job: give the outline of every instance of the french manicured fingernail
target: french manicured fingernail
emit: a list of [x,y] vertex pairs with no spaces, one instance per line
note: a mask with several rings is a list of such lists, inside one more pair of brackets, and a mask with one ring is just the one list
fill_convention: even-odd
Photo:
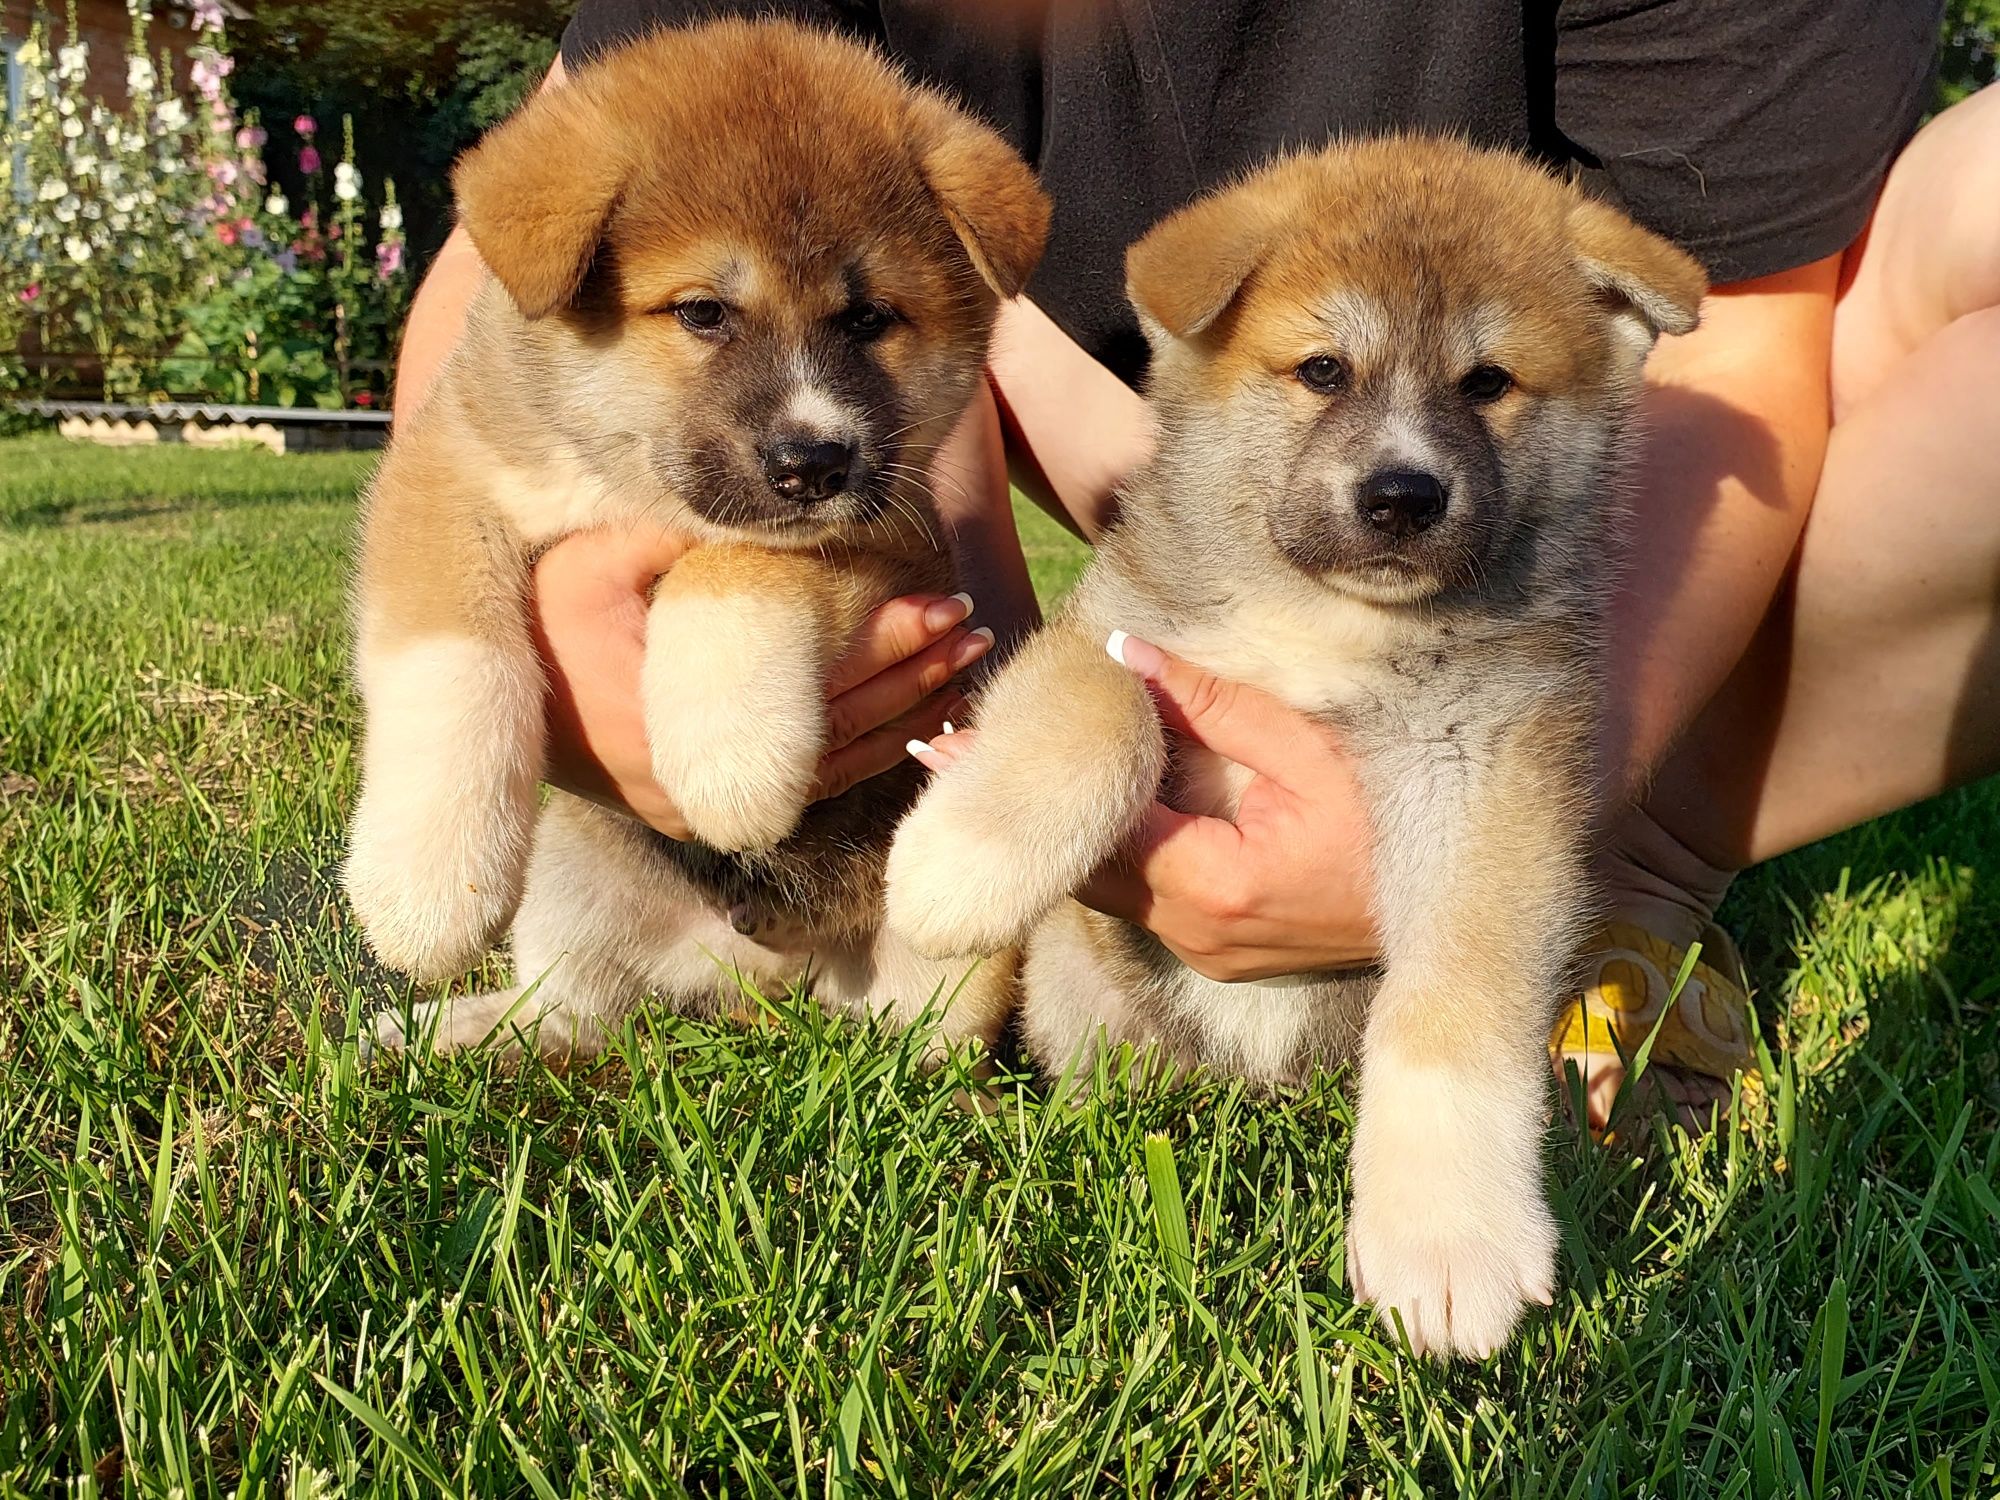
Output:
[[906,742],[905,751],[913,757],[921,760],[927,755],[934,753],[927,742],[915,739]]
[[1164,662],[1164,653],[1156,646],[1121,629],[1112,631],[1105,642],[1105,649],[1111,659],[1141,676],[1149,678],[1157,674]]
[[950,662],[954,671],[964,668],[982,657],[992,648],[996,636],[990,627],[981,626],[967,633],[951,653]]
[[947,735],[951,735],[957,733],[951,720],[947,719],[942,722],[943,732]]
[[974,601],[968,593],[961,592],[927,607],[924,618],[926,628],[934,632],[941,632],[968,618],[974,609]]
[[943,771],[950,763],[949,759],[924,741],[914,739],[906,743],[906,752],[923,766],[932,771]]

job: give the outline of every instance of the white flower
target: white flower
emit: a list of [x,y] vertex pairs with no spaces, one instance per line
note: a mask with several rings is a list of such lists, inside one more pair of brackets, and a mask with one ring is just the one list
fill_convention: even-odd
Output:
[[59,48],[57,54],[57,75],[71,81],[80,81],[86,74],[88,55],[88,44],[79,42]]
[[133,55],[127,59],[127,92],[134,94],[150,92],[155,84],[157,75],[153,65],[149,59],[142,55]]
[[390,203],[383,207],[380,214],[380,228],[385,231],[394,231],[403,228],[403,214],[398,204]]
[[96,172],[99,164],[96,157],[87,153],[80,153],[71,159],[70,165],[72,172],[79,177],[90,177]]
[[352,201],[359,196],[361,184],[360,175],[351,163],[344,161],[336,165],[334,171],[335,183],[334,190],[335,196],[343,201]]
[[64,246],[67,253],[74,262],[81,264],[88,262],[92,254],[92,249],[88,242],[77,236],[73,235],[65,238]]
[[132,193],[122,193],[112,199],[112,207],[115,213],[122,215],[129,215],[138,205],[139,200],[137,195]]
[[57,112],[66,117],[74,116],[76,112],[76,104],[73,98],[65,95],[57,101]]
[[187,123],[188,117],[185,105],[178,97],[169,97],[158,105],[155,112],[156,119],[163,128],[174,131],[182,129]]
[[20,46],[16,53],[16,60],[22,67],[27,68],[38,66],[42,60],[43,55],[37,40],[32,37]]
[[61,134],[65,139],[74,140],[80,138],[85,130],[82,122],[73,117],[64,119],[61,129]]
[[267,199],[265,206],[266,212],[274,216],[283,217],[289,213],[289,202],[281,191],[274,190]]
[[56,204],[52,211],[52,215],[57,222],[67,225],[75,222],[78,216],[79,200],[73,197],[67,197]]
[[52,202],[62,199],[68,194],[68,185],[59,179],[51,178],[41,182],[37,195],[40,202]]

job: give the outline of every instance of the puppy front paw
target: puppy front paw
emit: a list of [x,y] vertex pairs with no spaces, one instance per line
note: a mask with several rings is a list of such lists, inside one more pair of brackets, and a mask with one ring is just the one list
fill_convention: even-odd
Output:
[[519,901],[526,839],[510,830],[485,828],[477,817],[468,824],[416,814],[399,799],[364,792],[352,829],[342,883],[372,951],[388,966],[423,980],[449,979],[470,969],[494,945]]
[[1468,1088],[1448,1069],[1397,1065],[1370,1058],[1353,1154],[1354,1186],[1347,1232],[1347,1270],[1355,1299],[1373,1304],[1385,1325],[1399,1318],[1413,1352],[1484,1360],[1508,1341],[1526,1305],[1553,1302],[1558,1229],[1541,1191],[1539,1166],[1540,1110],[1495,1112],[1481,1107],[1479,1082]]
[[817,723],[783,723],[767,727],[753,720],[742,725],[734,735],[697,744],[685,724],[664,723],[654,732],[651,749],[655,776],[696,839],[723,852],[759,852],[775,846],[795,830],[810,800],[817,778],[824,729]]
[[1051,869],[1045,855],[1038,858],[1030,830],[1035,810],[1008,806],[1004,798],[993,796],[976,765],[969,761],[940,773],[899,827],[889,854],[886,877],[886,921],[889,929],[921,955],[934,959],[991,954],[1020,942],[1067,891],[1067,872]]
[[812,642],[798,638],[802,621],[786,611],[782,596],[716,597],[663,594],[653,603],[644,668],[645,721],[654,776],[698,840],[725,853],[768,850],[795,830],[813,794],[827,731],[822,668]]

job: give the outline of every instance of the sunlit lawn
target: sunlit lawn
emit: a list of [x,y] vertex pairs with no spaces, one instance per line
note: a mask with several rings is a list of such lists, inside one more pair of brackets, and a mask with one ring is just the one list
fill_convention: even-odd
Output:
[[[0,923],[0,1491],[149,1493],[824,1494],[1994,1495],[2000,1478],[2000,786],[1974,789],[1756,872],[1725,913],[1752,959],[1779,1078],[1748,1129],[1695,1145],[1662,1130],[1610,1151],[1554,1129],[1548,1152],[1566,1238],[1559,1304],[1490,1366],[1442,1370],[1403,1358],[1350,1303],[1341,1272],[1348,1109],[1336,1080],[1272,1102],[1219,1082],[1137,1096],[1108,1084],[1080,1109],[1011,1082],[993,1113],[966,1113],[903,1044],[781,999],[779,1025],[745,1030],[649,1019],[598,1073],[504,1075],[477,1058],[361,1070],[352,1041],[359,1016],[404,992],[365,959],[332,880],[353,780],[341,593],[360,459],[82,450],[43,439],[0,442]],[[1045,585],[1071,577],[1077,553],[1037,517],[1028,544]]]

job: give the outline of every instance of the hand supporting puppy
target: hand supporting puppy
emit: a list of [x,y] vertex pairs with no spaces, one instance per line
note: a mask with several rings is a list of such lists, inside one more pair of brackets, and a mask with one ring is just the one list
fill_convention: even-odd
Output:
[[[1237,981],[1350,966],[1371,961],[1379,953],[1370,904],[1372,895],[1371,832],[1357,775],[1332,732],[1260,691],[1212,676],[1144,641],[1126,635],[1116,658],[1146,683],[1165,724],[1253,773],[1233,820],[1191,815],[1155,801],[1128,853],[1101,866],[1078,896],[1087,904],[1150,930],[1190,968],[1214,980]],[[963,756],[977,737],[970,731],[932,739],[916,757],[935,770]]]
[[[640,687],[649,597],[654,584],[689,548],[686,540],[664,531],[574,533],[544,554],[535,568],[533,590],[535,636],[548,679],[549,780],[567,791],[628,812],[676,840],[691,836],[686,821],[656,780],[645,731]],[[982,658],[992,646],[991,631],[966,626],[971,600],[927,595],[894,599],[871,614],[827,675],[827,751],[820,763],[812,800],[832,797],[898,763],[909,735],[934,733],[962,701],[945,689],[953,676]]]

